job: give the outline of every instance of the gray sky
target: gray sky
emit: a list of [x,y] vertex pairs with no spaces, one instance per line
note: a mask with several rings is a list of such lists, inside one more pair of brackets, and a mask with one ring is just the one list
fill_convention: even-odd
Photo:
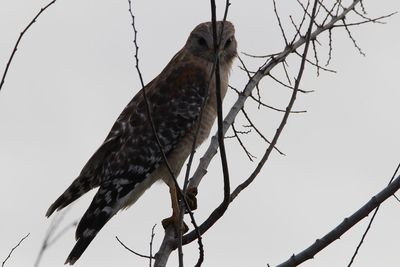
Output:
[[[288,156],[273,155],[255,182],[235,200],[224,217],[204,236],[205,266],[262,266],[278,264],[312,243],[357,209],[385,186],[399,161],[400,125],[398,121],[400,93],[398,86],[400,23],[398,15],[388,19],[388,25],[369,24],[352,29],[352,33],[367,56],[360,56],[343,29],[334,30],[332,67],[339,73],[323,73],[317,78],[314,67],[308,66],[301,87],[315,90],[313,94],[300,95],[294,108],[306,109],[308,113],[291,116],[278,145]],[[34,24],[22,42],[11,67],[5,85],[0,93],[0,176],[3,184],[0,188],[1,228],[0,259],[4,259],[11,249],[26,232],[32,234],[13,255],[7,266],[32,266],[51,219],[46,219],[44,215],[48,207],[76,177],[87,160],[101,143],[120,112],[139,89],[139,82],[134,67],[131,25],[126,1],[71,1],[59,1]],[[157,224],[154,245],[156,251],[164,235],[160,221],[171,213],[167,186],[157,183],[130,209],[120,213],[104,227],[75,266],[147,266],[147,261],[130,254],[115,241],[116,234],[135,251],[147,253],[152,225]],[[139,37],[141,67],[146,83],[157,75],[184,43],[190,31],[198,24],[210,18],[208,1],[174,1],[134,1]],[[272,1],[232,1],[229,17],[236,27],[239,50],[255,54],[268,54],[281,51],[285,47],[272,9]],[[391,199],[383,205],[354,266],[398,266],[399,203]],[[2,71],[20,32],[46,1],[0,0],[0,66]],[[315,258],[301,266],[344,266],[349,260],[366,225],[367,220],[354,228]],[[248,162],[234,139],[226,140],[233,187],[241,182],[253,170],[267,145],[254,134],[243,137],[251,152],[258,157],[254,163]],[[217,156],[199,189],[197,218],[201,223],[222,199],[222,177]],[[74,233],[71,229],[45,253],[40,266],[62,266],[74,243]],[[272,136],[282,114],[261,109],[249,100],[245,108],[267,136]],[[291,92],[266,79],[260,85],[263,102],[284,108]],[[399,1],[363,1],[372,18],[399,10]],[[81,217],[95,192],[90,192],[75,203],[63,221],[64,226]],[[294,32],[287,17],[291,13],[300,20],[301,10],[294,1],[285,1],[278,6],[289,34]],[[231,78],[231,85],[242,88],[246,81],[236,62]],[[187,265],[192,265],[197,259],[196,243],[184,249]],[[321,61],[326,62],[327,35],[322,35],[320,52]],[[299,60],[293,56],[289,60],[290,76],[295,77]],[[225,101],[226,109],[235,101],[236,95],[231,90]],[[251,68],[260,65],[263,61],[242,57]],[[282,68],[275,68],[274,74],[283,78]],[[172,255],[169,266],[176,266],[177,257]]]

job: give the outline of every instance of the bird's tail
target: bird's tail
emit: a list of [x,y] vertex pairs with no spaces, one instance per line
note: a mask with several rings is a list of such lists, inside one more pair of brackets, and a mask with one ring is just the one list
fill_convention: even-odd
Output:
[[70,253],[65,263],[71,265],[75,263],[80,257],[86,249],[97,234],[102,228],[112,217],[121,207],[123,202],[127,200],[124,198],[120,199],[117,190],[113,191],[108,188],[101,186],[81,220],[78,225],[76,232],[76,239],[77,241],[74,247]]
[[49,208],[46,214],[47,218],[48,217],[56,210],[60,210],[67,206],[74,201],[90,190],[96,186],[96,185],[92,184],[90,180],[94,180],[84,176],[80,176],[73,181],[73,182],[64,192]]

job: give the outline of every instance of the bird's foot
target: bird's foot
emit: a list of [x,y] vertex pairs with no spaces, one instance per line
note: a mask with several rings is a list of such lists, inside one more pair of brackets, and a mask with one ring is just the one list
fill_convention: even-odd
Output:
[[172,215],[172,216],[162,220],[162,224],[164,229],[166,229],[170,226],[172,225],[175,228],[176,232],[182,231],[180,232],[185,233],[189,230],[189,229],[187,225],[182,220],[182,224],[180,226],[180,220],[179,216],[176,216]]
[[[192,210],[192,211],[197,209],[197,198],[196,198],[198,191],[196,187],[191,187],[193,188],[188,188],[186,191],[185,198],[186,196],[186,201],[188,205],[190,210]],[[187,209],[185,213],[188,213]]]

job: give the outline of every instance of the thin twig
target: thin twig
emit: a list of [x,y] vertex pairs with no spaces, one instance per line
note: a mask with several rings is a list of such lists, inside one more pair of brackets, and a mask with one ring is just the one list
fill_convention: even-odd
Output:
[[234,124],[232,124],[232,129],[234,133],[234,136],[239,143],[239,144],[251,162],[255,161],[252,159],[257,157],[255,157],[255,156],[250,153],[243,143],[243,142],[240,137],[239,138],[238,132],[235,128]]
[[[294,90],[294,87],[290,85],[288,85],[284,83],[275,77],[270,73],[269,76],[276,82],[283,86],[292,90]],[[302,93],[311,93],[315,91],[313,90],[304,90],[299,88],[298,91]],[[292,113],[296,113],[296,112],[297,111],[292,111]],[[301,113],[302,112],[297,112],[297,113]],[[304,112],[306,111],[301,111]]]
[[344,28],[345,26],[346,32],[347,32],[349,37],[353,43],[353,44],[358,51],[362,56],[366,56],[366,55],[362,50],[357,43],[355,39],[352,35],[349,28],[346,23],[345,19],[342,20],[343,24]]
[[149,245],[149,251],[150,255],[149,260],[149,267],[152,267],[152,259],[154,258],[153,255],[153,243],[154,237],[155,235],[154,230],[156,226],[156,224],[154,224],[153,228],[152,226],[151,237]]
[[[291,15],[290,17],[290,21],[291,19],[292,24],[296,30],[296,33],[293,38],[291,42],[292,43],[296,40],[299,35],[301,38],[301,30],[303,25],[306,20],[306,12],[303,12],[303,16],[299,25],[298,27],[295,23]],[[310,4],[310,1],[308,0],[307,3],[306,9],[308,9]]]
[[278,13],[275,0],[273,0],[273,2],[275,17],[277,18],[278,24],[280,29],[285,42],[285,45],[288,46],[289,44],[285,33],[283,27],[281,23],[280,17]]
[[[322,25],[326,25],[325,24],[328,19],[328,18],[332,18],[332,19],[337,17],[338,14],[333,14],[335,8],[338,4],[338,1],[335,1],[335,2],[332,6],[330,10],[329,10],[324,6],[322,7],[326,10],[327,14],[322,23]],[[354,9],[353,10],[354,12]]]
[[115,236],[115,237],[120,244],[127,250],[132,253],[140,257],[148,259],[154,259],[154,257],[145,255],[137,252],[131,249],[122,242],[118,237],[119,236]]
[[1,267],[4,267],[6,263],[10,258],[15,249],[19,247],[24,240],[31,234],[29,233],[21,239],[20,240],[17,245],[13,247],[10,251],[8,255],[4,260],[2,263]]
[[78,225],[78,220],[76,220],[66,226],[57,234],[50,240],[47,241],[47,243],[46,247],[48,247],[52,245],[60,239],[69,229],[73,228]]
[[[259,100],[252,95],[249,96],[249,97],[256,102],[261,106],[262,106],[275,111],[284,113],[286,110],[274,107],[270,105],[264,103]],[[308,111],[304,110],[298,110],[294,111],[291,111],[291,113],[305,113]],[[240,92],[235,88],[229,85],[229,88],[233,89],[235,91],[240,95]],[[270,74],[268,75],[272,77]],[[302,92],[306,92],[308,91],[304,91]]]
[[316,47],[315,42],[316,41],[312,40],[312,44],[314,55],[315,62],[317,71],[317,76],[321,75],[320,74],[320,67],[319,62],[318,55]]
[[132,25],[134,33],[134,41],[133,41],[135,48],[135,61],[136,61],[135,65],[140,81],[142,89],[143,97],[145,101],[146,106],[146,110],[155,140],[156,140],[157,144],[165,164],[170,174],[172,179],[176,182],[176,178],[168,161],[164,151],[155,128],[154,122],[151,113],[151,111],[149,103],[147,96],[147,94],[142,75],[139,65],[139,48],[137,42],[137,31],[135,23],[135,17],[133,13],[132,8],[131,0],[128,0],[129,9],[128,9],[131,16],[132,22],[131,26]]
[[[337,3],[336,16],[339,14],[341,6],[343,8],[344,8],[342,4],[342,0],[337,0],[335,4]],[[354,8],[354,12],[356,13],[356,11]],[[361,2],[361,0],[360,0],[360,4]]]
[[277,55],[279,55],[279,53],[275,53],[266,55],[256,55],[245,52],[240,52],[244,55],[249,56],[247,57],[258,58],[271,58]]
[[360,6],[364,15],[367,15],[366,9],[364,5],[362,0],[360,2]]
[[309,4],[309,0],[307,1],[307,5],[306,8],[300,0],[296,0],[298,3],[302,8],[305,14],[308,15],[308,16],[313,22],[317,28],[321,26],[315,21],[315,15],[314,13],[314,18],[312,18],[312,14],[309,14],[308,10]]
[[52,1],[42,8],[40,10],[30,22],[23,30],[20,34],[14,46],[14,48],[6,65],[6,67],[2,76],[2,78],[0,84],[0,92],[2,88],[11,63],[13,59],[16,52],[17,52],[18,46],[20,42],[24,35],[28,30],[36,21],[43,12],[57,1],[55,0]]
[[[242,65],[243,69],[247,74],[249,79],[251,78],[251,75],[244,62],[241,58],[242,57],[238,56],[237,57]],[[259,102],[258,108],[260,108],[261,98],[260,91],[258,83],[256,86],[256,90],[258,99],[258,104]]]
[[70,229],[77,225],[78,221],[79,220],[76,220],[66,226],[56,234],[55,232],[59,227],[64,218],[68,212],[70,210],[71,206],[69,206],[60,212],[55,215],[48,228],[45,235],[41,246],[35,261],[34,266],[34,267],[38,267],[43,256],[45,251],[51,246],[55,243]]
[[332,42],[332,29],[331,29],[327,32],[329,33],[328,37],[329,35],[329,49],[327,63],[326,61],[325,67],[327,67],[329,65],[332,58],[332,53],[333,49]]
[[348,23],[345,25],[337,25],[333,26],[336,28],[343,27],[357,26],[372,22],[373,23],[386,24],[386,22],[382,22],[383,19],[388,18],[397,14],[399,13],[397,11],[386,15],[375,18],[367,18],[366,20],[357,22],[349,23]]
[[[283,61],[282,64],[285,75],[289,84],[291,88],[292,82],[289,76],[288,72],[287,67],[286,68],[287,62],[285,61]],[[307,93],[312,91],[307,91],[301,90],[299,89],[300,92]]]
[[[337,73],[337,71],[330,69],[329,69],[325,67],[320,66],[308,59],[306,59],[306,62],[313,66],[322,70],[325,71],[333,73]],[[293,52],[300,57],[302,57],[302,55],[296,51]]]
[[[271,144],[271,143],[259,130],[254,124],[251,120],[249,116],[243,107],[241,110],[244,115],[246,119],[250,125],[266,143]],[[280,154],[284,156],[286,156],[286,154],[281,151],[281,150],[276,147],[278,146],[274,146],[274,149]]]

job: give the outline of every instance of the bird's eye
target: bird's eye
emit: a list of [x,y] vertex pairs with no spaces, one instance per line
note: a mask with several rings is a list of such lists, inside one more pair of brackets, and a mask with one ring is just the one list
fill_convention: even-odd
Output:
[[231,37],[227,39],[224,46],[225,49],[229,47],[233,41],[233,37]]
[[197,41],[199,45],[203,47],[207,47],[207,43],[205,39],[203,37],[199,37]]

